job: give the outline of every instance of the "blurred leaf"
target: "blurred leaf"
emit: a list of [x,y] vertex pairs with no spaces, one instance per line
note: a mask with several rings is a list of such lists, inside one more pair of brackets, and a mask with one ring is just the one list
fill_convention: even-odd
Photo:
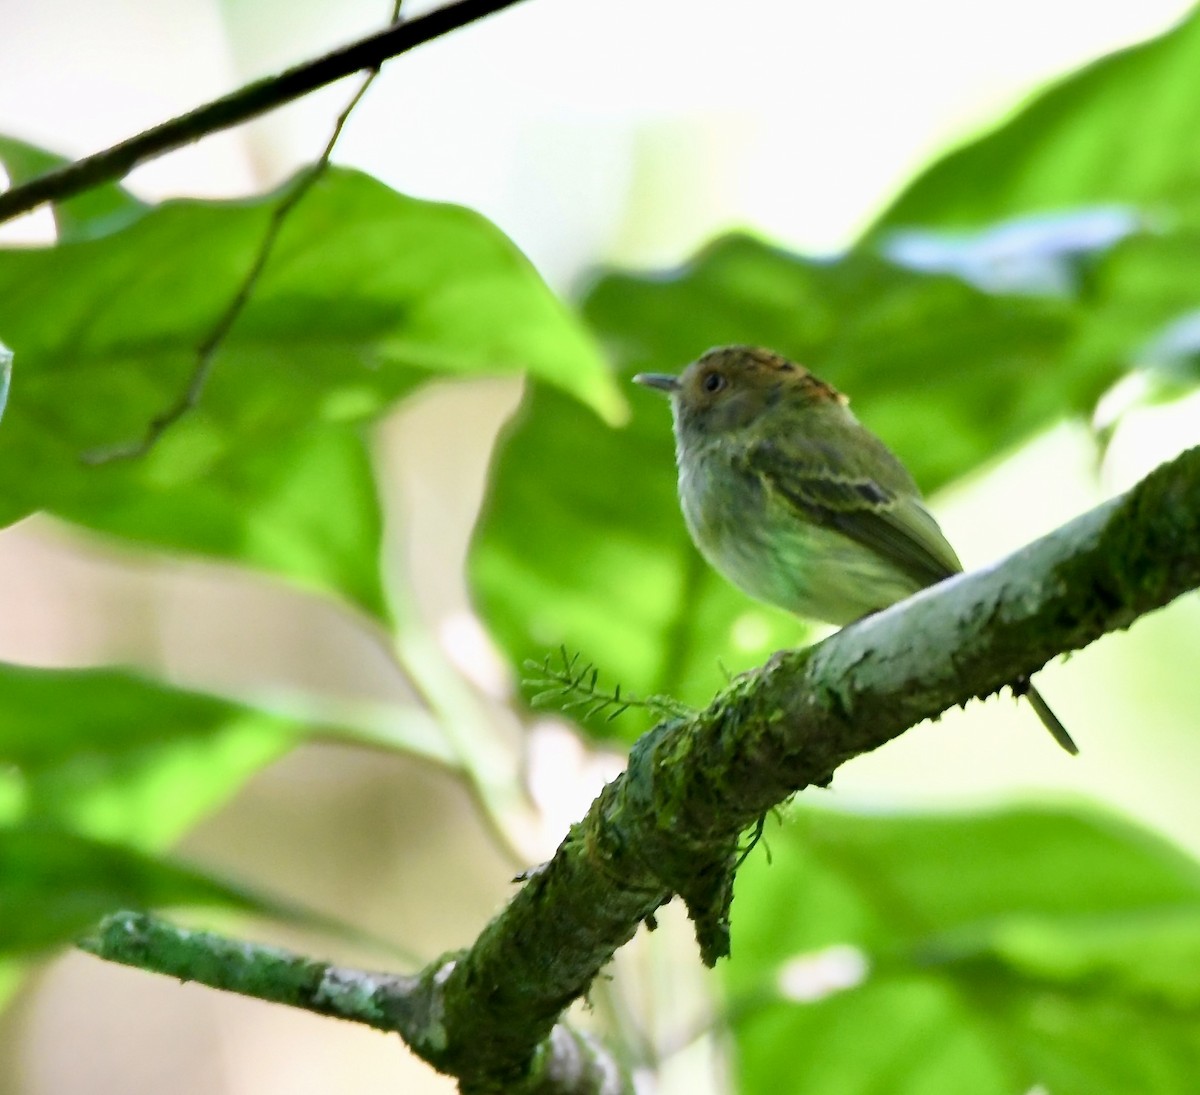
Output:
[[[223,803],[253,774],[303,739],[314,735],[397,751],[449,766],[454,762],[435,722],[421,711],[304,697],[272,698],[268,708],[175,688],[124,670],[40,670],[0,663],[0,951],[45,946],[71,937],[97,917],[117,907],[196,902],[224,904],[319,929],[352,941],[394,949],[337,920],[276,900],[247,894],[216,882],[210,898],[204,888],[161,897],[153,886],[198,877],[162,866],[138,853],[161,851],[200,817]],[[49,917],[51,936],[20,934],[14,944],[4,916],[21,909]]]
[[1195,384],[1200,378],[1200,308],[1188,312],[1167,324],[1142,349],[1138,363],[1162,375],[1164,381]]
[[881,248],[887,259],[919,272],[951,274],[988,293],[1074,296],[1081,292],[1095,263],[1118,243],[1145,227],[1133,211],[1119,206],[1085,208],[1050,214],[1037,214],[1006,221],[975,232],[947,232],[923,230],[903,230],[888,235]]
[[[110,183],[94,187],[76,197],[53,205],[53,211],[60,241],[89,238],[119,229],[144,213],[149,208],[121,186]],[[69,159],[16,138],[0,135],[0,161],[14,187],[69,163]]]
[[866,817],[815,811],[796,812],[768,841],[772,856],[754,855],[739,874],[733,920],[734,959],[724,970],[733,1001],[742,1091],[1017,1093],[1038,1085],[1059,1095],[1190,1091],[1200,1053],[1200,865],[1148,834],[1110,816],[1016,809],[984,816]]
[[226,800],[248,777],[294,745],[306,728],[303,724],[210,695],[181,690],[120,670],[51,670],[0,664],[0,762],[19,769],[8,790],[4,819],[50,823],[149,849],[164,848],[202,815]]
[[1127,239],[1113,249],[1094,269],[1086,301],[1088,312],[1074,353],[1093,358],[1119,353],[1131,367],[1146,367],[1160,373],[1162,378],[1194,382],[1198,375],[1195,364],[1195,314],[1200,308],[1200,231],[1183,230],[1166,234],[1147,232]]
[[1064,353],[1077,333],[1080,309],[1069,300],[983,294],[953,276],[920,274],[862,252],[824,261],[793,255],[741,236],[715,242],[678,273],[668,276],[610,275],[599,281],[585,303],[586,316],[627,370],[675,371],[713,345],[744,342],[767,346],[793,357],[849,395],[857,416],[897,451],[926,491],[931,491],[1006,451],[1072,412],[1086,412],[1120,370],[1115,362],[1091,359],[1075,364]]
[[0,522],[9,523],[37,509],[141,543],[249,563],[346,598],[380,618],[387,615],[379,568],[380,517],[365,428],[399,398],[431,376],[526,370],[615,415],[619,400],[590,342],[516,249],[484,219],[464,209],[407,199],[359,173],[332,169],[290,215],[251,301],[223,344],[202,400],[142,459],[88,467],[84,455],[141,438],[149,422],[185,391],[197,348],[234,293],[256,253],[275,198],[241,202],[173,202],[153,209],[118,233],[50,248],[0,251],[0,335],[22,362],[22,383],[0,437]]
[[1176,28],[1158,38],[1112,54],[1068,76],[1038,96],[998,129],[941,158],[909,185],[879,219],[868,235],[910,226],[977,227],[1024,213],[1111,202],[1124,203],[1193,220],[1200,215],[1200,141],[1200,13],[1192,13]]
[[166,906],[211,905],[275,915],[280,911],[273,903],[195,871],[144,855],[134,850],[89,839],[78,834],[46,828],[0,827],[0,954],[17,955],[48,949],[75,939],[104,915],[122,909],[147,909]]
[[273,698],[266,707],[172,687],[128,671],[109,669],[59,670],[0,665],[0,822],[37,821],[152,850],[166,847],[202,816],[226,801],[250,776],[303,740],[319,736],[391,750],[450,767],[454,762],[438,726],[425,712],[399,707],[323,700],[313,697]]
[[20,986],[27,972],[24,963],[13,961],[2,961],[0,965],[0,1008],[7,1006],[8,1001]]
[[[1081,301],[1083,313],[1077,338],[1069,351],[1080,369],[1088,369],[1090,363],[1120,361],[1128,371],[1099,402],[1091,419],[1100,441],[1107,442],[1121,418],[1133,409],[1176,399],[1195,389],[1200,377],[1200,232],[1184,229],[1167,233],[1144,231],[1122,241],[1092,266]],[[1200,424],[1194,438],[1200,443]]]

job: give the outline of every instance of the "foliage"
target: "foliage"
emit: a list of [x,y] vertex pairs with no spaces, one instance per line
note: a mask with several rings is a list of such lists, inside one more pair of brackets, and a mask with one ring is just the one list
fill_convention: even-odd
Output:
[[44,248],[0,253],[4,335],[21,371],[20,393],[0,434],[0,520],[7,524],[38,509],[130,541],[258,566],[346,600],[382,620],[389,618],[380,563],[380,515],[365,426],[430,377],[530,369],[613,413],[618,405],[591,345],[512,246],[478,216],[463,209],[405,199],[365,176],[341,169],[325,175],[290,216],[248,306],[222,345],[202,401],[144,459],[98,462],[89,458],[135,439],[186,387],[197,347],[236,290],[262,237],[275,197],[243,202],[178,201],[154,208],[114,233]]
[[[1147,366],[1194,385],[1200,277],[1194,101],[1200,101],[1200,16],[1160,39],[1096,64],[1053,87],[998,129],[937,162],[903,192],[858,247],[832,260],[791,255],[745,234],[717,240],[669,274],[604,273],[571,312],[495,228],[470,211],[407,198],[356,172],[332,169],[294,210],[246,308],[221,346],[202,398],[143,459],[104,460],[108,449],[134,439],[185,390],[201,344],[251,264],[278,194],[242,202],[181,201],[148,208],[113,186],[60,208],[57,246],[0,251],[0,339],[15,352],[13,393],[0,432],[0,524],[42,511],[129,548],[207,557],[281,578],[334,602],[385,634],[401,667],[425,684],[433,715],[398,710],[370,725],[185,691],[138,673],[0,666],[0,951],[17,955],[72,939],[100,914],[123,905],[206,903],[263,910],[271,904],[158,857],[167,844],[229,797],[249,774],[317,732],[399,749],[487,785],[491,755],[464,745],[464,706],[448,696],[385,572],[372,426],[429,379],[525,372],[527,397],[498,447],[469,566],[478,611],[514,667],[532,660],[552,689],[584,700],[582,733],[632,739],[651,715],[606,719],[638,694],[654,712],[704,701],[724,679],[803,637],[797,621],[744,599],[701,562],[678,517],[667,409],[653,392],[631,392],[629,421],[616,428],[632,374],[675,369],[711,345],[745,340],[789,352],[853,395],[857,414],[895,447],[929,491],[957,481],[1065,417],[1086,416],[1121,377]],[[1086,810],[1020,810],[984,817],[875,817],[798,813],[743,870],[734,907],[734,958],[724,973],[742,1091],[1016,1091],[1042,1083],[1055,1092],[1185,1091],[1200,1058],[1200,1000],[1186,972],[1200,964],[1200,875],[1195,864],[1130,827]],[[806,997],[786,977],[822,973],[821,956],[862,959],[854,988]],[[6,138],[0,157],[16,179],[43,169],[58,157]]]
[[769,839],[773,861],[751,860],[740,874],[734,957],[724,970],[738,1037],[742,1091],[768,1091],[786,1074],[792,1090],[1003,1093],[1043,1086],[1054,1092],[1186,1091],[1200,1059],[1195,1033],[1200,1016],[1200,992],[1191,973],[1200,954],[1200,865],[1125,823],[1086,811],[1016,809],[981,816],[857,816],[821,811],[794,811]]
[[187,868],[145,855],[130,848],[94,840],[72,831],[29,826],[0,826],[0,875],[5,881],[0,893],[0,954],[28,955],[77,937],[113,908],[190,905],[215,905],[238,910],[285,916],[289,912],[281,906]]
[[1200,210],[1196,181],[1200,171],[1200,151],[1195,144],[1197,66],[1200,62],[1200,22],[1193,13],[1170,33],[1100,59],[1057,83],[992,132],[946,155],[906,186],[877,222],[876,231],[905,226],[975,228],[1027,213],[1115,202],[1164,216],[1170,222],[1193,221]]
[[[7,524],[40,509],[136,547],[200,554],[274,573],[391,624],[381,553],[381,518],[369,437],[371,422],[430,378],[525,370],[542,375],[612,417],[621,405],[587,335],[506,239],[468,210],[407,199],[354,171],[330,170],[292,215],[248,305],[222,344],[204,398],[143,459],[104,460],[105,448],[137,439],[185,387],[199,345],[235,291],[261,239],[276,196],[241,202],[180,201],[147,208],[112,186],[74,200],[57,213],[62,236],[57,246],[0,251],[0,330],[15,355],[15,393],[0,431],[0,518]],[[228,798],[249,775],[313,733],[397,749],[453,767],[457,760],[440,730],[431,735],[425,713],[338,711],[332,724],[301,696],[290,713],[185,691],[126,671],[52,671],[0,664],[0,823],[36,827],[40,843],[14,843],[3,875],[20,907],[41,923],[36,945],[71,939],[89,919],[124,904],[233,899],[230,887],[174,885],[180,876],[134,849],[159,850]],[[27,144],[5,139],[0,156],[17,179],[59,160]],[[103,861],[130,884],[97,888],[88,839],[120,840]],[[57,858],[42,874],[24,869],[40,848]],[[26,949],[32,937],[9,930],[0,947]]]

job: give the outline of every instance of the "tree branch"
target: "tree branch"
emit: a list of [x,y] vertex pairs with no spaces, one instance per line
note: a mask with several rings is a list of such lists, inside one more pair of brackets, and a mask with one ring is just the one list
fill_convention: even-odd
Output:
[[[635,744],[626,772],[607,786],[549,863],[536,871],[468,951],[440,959],[413,979],[397,979],[404,1005],[371,1004],[362,1015],[335,1013],[375,1025],[377,1007],[419,1055],[459,1080],[463,1092],[600,1091],[598,1067],[572,1086],[547,1086],[564,1032],[557,1024],[564,1009],[584,992],[604,964],[662,904],[678,893],[688,904],[704,959],[710,964],[728,952],[729,911],[739,835],[772,807],[806,786],[828,784],[841,762],[884,744],[911,726],[1035,671],[1056,655],[1078,649],[1200,585],[1200,448],[1191,449],[1128,492],[1031,544],[990,569],[957,576],[836,634],[813,648],[776,654],[763,668],[740,678],[695,716],[664,721]],[[147,950],[136,955],[136,964],[182,975]],[[121,958],[107,947],[107,933],[91,949],[100,956]]]
[[[442,1037],[436,995],[440,988],[437,964],[420,977],[357,970],[311,959],[278,948],[227,939],[214,933],[186,930],[141,913],[120,912],[105,918],[91,935],[79,941],[79,948],[110,961],[156,972],[219,989],[328,1016],[355,1021],[385,1032],[397,1032],[411,1045],[436,1044]],[[627,1095],[631,1090],[617,1065],[592,1038],[559,1023],[537,1055],[536,1079],[520,1089],[530,1095]]]
[[423,16],[404,21],[273,76],[260,79],[236,91],[143,132],[116,145],[0,193],[0,223],[31,210],[46,201],[61,201],[101,184],[121,179],[134,167],[164,153],[267,112],[358,71],[378,68],[384,61],[518,2],[520,0],[458,0]]

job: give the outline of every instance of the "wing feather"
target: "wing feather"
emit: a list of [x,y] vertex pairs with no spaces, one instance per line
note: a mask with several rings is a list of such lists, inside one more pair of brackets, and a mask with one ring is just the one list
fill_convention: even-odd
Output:
[[885,485],[878,477],[855,473],[854,469],[831,467],[824,452],[790,440],[786,447],[772,441],[758,441],[747,448],[744,458],[745,468],[761,480],[766,490],[805,521],[837,532],[877,554],[922,587],[938,582],[962,569],[960,561],[922,501],[911,479],[895,457],[871,435],[867,435],[888,460],[879,465],[879,452],[873,453],[875,467],[885,468],[891,482]]

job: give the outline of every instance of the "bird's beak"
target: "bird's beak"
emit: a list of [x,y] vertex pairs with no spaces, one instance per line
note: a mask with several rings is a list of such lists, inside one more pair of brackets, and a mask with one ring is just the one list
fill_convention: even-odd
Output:
[[653,388],[669,393],[673,393],[679,390],[680,382],[678,377],[670,374],[654,373],[639,373],[632,378],[634,382],[643,386]]

